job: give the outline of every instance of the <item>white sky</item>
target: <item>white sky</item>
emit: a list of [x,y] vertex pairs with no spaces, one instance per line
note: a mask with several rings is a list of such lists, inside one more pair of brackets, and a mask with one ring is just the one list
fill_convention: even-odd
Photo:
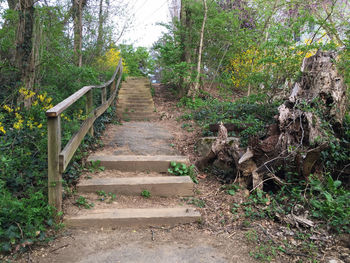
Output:
[[162,33],[167,30],[163,27],[155,24],[161,22],[166,23],[170,21],[170,14],[168,4],[168,0],[128,0],[130,3],[128,8],[131,8],[130,13],[134,15],[134,19],[133,26],[124,34],[119,42],[127,44],[134,44],[134,46],[138,46],[151,47],[154,42],[158,40]]
[[[170,16],[169,5],[173,5],[172,1],[173,2],[179,2],[172,0],[124,0],[128,5],[130,15],[134,15],[132,26],[124,33],[122,37],[117,44],[122,43],[128,44],[132,44],[135,46],[142,46],[150,48],[154,42],[158,40],[162,34],[166,29],[162,26],[156,24],[160,22],[163,23],[167,23],[171,20]],[[0,4],[0,10],[3,8],[7,8],[6,2]],[[113,3],[113,0],[110,1]]]

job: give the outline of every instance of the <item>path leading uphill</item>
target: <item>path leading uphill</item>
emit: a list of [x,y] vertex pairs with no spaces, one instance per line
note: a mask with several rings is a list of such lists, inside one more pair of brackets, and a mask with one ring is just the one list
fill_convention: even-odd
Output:
[[[102,139],[105,146],[89,156],[88,161],[93,163],[94,170],[83,175],[78,185],[75,200],[66,201],[64,208],[65,213],[64,220],[66,227],[57,240],[49,244],[48,248],[37,250],[28,255],[33,262],[99,262],[148,263],[203,262],[207,263],[252,262],[250,258],[246,259],[241,256],[247,250],[238,243],[227,242],[224,237],[209,235],[204,231],[200,231],[201,214],[193,204],[187,202],[194,194],[194,184],[189,176],[170,176],[167,172],[171,161],[189,164],[188,156],[181,156],[171,143],[173,139],[172,131],[163,127],[155,110],[148,79],[130,79],[123,84],[118,97],[117,114],[123,121],[122,125],[109,125]],[[79,196],[82,201],[81,207],[77,207],[74,203]],[[150,198],[141,197],[141,192],[150,193]],[[100,172],[97,163],[106,169]],[[89,209],[83,208],[86,203]]]
[[[154,104],[151,95],[149,82],[145,79],[132,79],[123,84],[118,97],[117,112],[123,120],[134,120],[134,122],[127,122],[120,126],[112,126],[103,137],[105,147],[99,151],[89,156],[88,161],[97,162],[109,171],[108,176],[103,173],[98,173],[86,179],[82,179],[77,186],[78,195],[89,194],[85,198],[89,203],[91,199],[99,199],[97,193],[104,198],[108,199],[106,195],[115,195],[119,197],[109,202],[100,202],[89,210],[68,210],[64,221],[67,226],[76,227],[86,227],[153,226],[157,225],[162,226],[200,221],[200,213],[192,207],[177,204],[176,198],[192,196],[194,184],[189,176],[170,176],[166,173],[172,161],[190,164],[187,156],[180,156],[170,145],[171,133],[155,123],[140,121],[146,119],[155,119]],[[163,197],[161,204],[148,202],[149,198],[140,197],[142,192],[147,193],[154,197]],[[133,198],[141,199],[138,204],[134,203]],[[126,199],[122,207],[119,198]],[[167,201],[166,197],[172,198],[171,202]],[[127,176],[122,172],[129,172]],[[144,106],[138,108],[140,104]],[[143,172],[143,176],[138,175]]]

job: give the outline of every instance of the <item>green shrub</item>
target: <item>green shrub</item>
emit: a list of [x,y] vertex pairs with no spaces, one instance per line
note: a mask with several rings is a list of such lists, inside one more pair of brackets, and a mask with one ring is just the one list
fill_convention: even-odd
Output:
[[194,165],[188,166],[186,164],[182,163],[171,162],[170,167],[169,169],[168,167],[168,172],[173,175],[180,176],[189,176],[192,180],[194,183],[198,184],[198,179],[196,178],[195,171],[195,167]]
[[[46,239],[47,228],[55,225],[52,219],[52,208],[48,207],[47,190],[47,122],[45,111],[52,106],[52,99],[45,94],[32,94],[23,89],[19,92],[26,93],[33,98],[33,106],[28,110],[8,105],[0,107],[0,252],[8,252],[20,245]],[[90,145],[94,145],[97,138],[105,127],[104,123],[112,121],[114,111],[110,109],[95,121],[95,137],[86,137],[79,148],[63,176],[63,186],[68,187],[76,182],[83,168],[80,161]],[[63,146],[81,123],[84,116],[78,111],[70,115],[62,115],[62,133]]]
[[196,98],[194,101],[189,100],[185,98],[180,101],[180,105],[186,105],[192,112],[186,114],[181,118],[186,119],[192,119],[196,121],[202,129],[204,136],[211,136],[213,135],[209,128],[209,124],[216,124],[220,122],[235,124],[238,128],[242,128],[242,131],[237,134],[232,132],[228,135],[235,136],[240,136],[242,145],[247,145],[248,139],[252,136],[262,137],[266,135],[266,126],[274,122],[274,117],[278,112],[278,106],[281,104],[277,101],[272,103],[269,103],[266,95],[259,94],[257,95],[253,95],[239,99],[234,102],[219,101],[215,99],[210,99],[205,100]]
[[299,204],[306,210],[310,212],[310,219],[315,219],[322,224],[330,228],[336,232],[343,233],[341,232],[350,233],[350,191],[344,188],[339,180],[335,180],[330,176],[326,176],[321,180],[313,176],[309,176],[309,185],[304,181],[297,180],[293,174],[289,174],[288,185],[284,185],[280,190],[275,193],[271,192],[267,193],[260,190],[256,190],[249,196],[248,201],[242,204],[242,208],[246,217],[254,219],[267,218],[275,219],[277,214],[282,215],[286,215],[291,213],[295,205]]

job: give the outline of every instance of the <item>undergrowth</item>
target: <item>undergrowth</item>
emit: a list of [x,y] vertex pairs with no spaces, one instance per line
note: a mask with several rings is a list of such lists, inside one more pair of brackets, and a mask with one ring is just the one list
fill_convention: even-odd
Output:
[[252,136],[262,137],[266,135],[266,126],[274,122],[274,117],[278,112],[277,108],[281,104],[277,101],[269,103],[266,95],[262,94],[258,94],[238,99],[234,102],[220,101],[214,98],[208,97],[204,99],[198,97],[193,100],[188,98],[182,98],[178,106],[184,106],[190,111],[182,116],[182,120],[194,120],[202,129],[203,136],[211,136],[215,135],[209,129],[210,124],[216,124],[220,122],[234,124],[240,132],[230,132],[229,135],[240,137],[242,145],[247,145],[248,139]]
[[[298,208],[299,212],[307,214],[311,220],[317,221],[317,227],[323,227],[337,233],[350,233],[350,204],[348,201],[350,198],[350,192],[343,186],[341,181],[335,180],[330,176],[326,176],[322,179],[312,175],[305,181],[296,180],[295,174],[288,174],[287,184],[283,186],[277,191],[264,191],[257,189],[248,197],[247,201],[241,204],[233,204],[232,213],[242,212],[245,217],[253,220],[257,220],[266,218],[279,221],[285,216],[292,213],[296,213],[295,209]],[[229,195],[234,195],[239,187],[236,185],[229,185],[224,187]]]
[[177,163],[173,161],[170,164],[170,168],[168,168],[168,172],[173,175],[178,176],[189,176],[194,183],[198,184],[198,180],[195,174],[195,166],[193,165],[189,166],[183,163]]
[[[243,225],[248,228],[246,235],[247,241],[255,246],[250,252],[250,256],[262,262],[275,262],[278,256],[283,254],[287,256],[300,254],[310,262],[323,262],[317,260],[320,251],[320,247],[325,246],[322,239],[312,238],[312,236],[323,233],[322,229],[326,229],[328,233],[332,233],[336,235],[343,233],[350,233],[350,205],[349,203],[350,193],[342,184],[339,180],[335,180],[330,176],[325,176],[322,180],[312,175],[308,179],[308,181],[298,181],[295,174],[290,174],[286,185],[277,191],[263,191],[258,189],[252,192],[244,203],[233,203],[231,213],[237,218],[243,218]],[[252,222],[255,222],[255,226],[261,226],[259,220],[271,220],[283,225],[288,233],[295,240],[291,243],[286,239],[281,239],[271,233],[268,235],[264,227],[259,228],[251,227]],[[314,226],[310,228],[300,223],[297,225],[292,224],[291,216],[295,215],[301,217],[305,217],[313,222]],[[223,186],[228,195],[235,195],[240,186],[234,184]],[[260,236],[257,231],[261,232],[262,229]]]
[[[32,106],[29,110],[9,105],[3,106],[0,110],[0,207],[0,253],[7,253],[12,251],[21,252],[28,246],[39,241],[44,241],[48,239],[48,227],[60,227],[52,220],[53,208],[48,205],[47,192],[47,123],[45,111],[52,107],[52,99],[44,93],[36,94],[21,88],[20,92],[25,96],[30,96],[33,100]],[[83,168],[80,160],[86,156],[86,150],[99,144],[98,138],[105,128],[105,124],[113,119],[113,111],[110,107],[107,112],[97,119],[94,125],[95,137],[86,136],[63,176],[64,196],[70,193],[69,187],[76,182]],[[81,110],[77,109],[70,115],[62,115],[62,134],[63,146],[85,118]]]

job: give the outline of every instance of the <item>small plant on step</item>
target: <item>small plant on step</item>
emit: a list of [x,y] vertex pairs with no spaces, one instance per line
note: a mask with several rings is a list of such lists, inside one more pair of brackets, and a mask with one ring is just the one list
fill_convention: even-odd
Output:
[[79,208],[81,207],[85,207],[83,208],[89,209],[95,206],[94,205],[93,203],[89,203],[86,199],[85,197],[81,196],[79,196],[77,200],[76,199],[75,203]]
[[89,168],[88,167],[89,172],[96,173],[94,172],[103,171],[105,170],[105,167],[104,166],[100,166],[100,160],[95,160],[97,161],[91,161]]
[[104,201],[107,196],[108,195],[104,192],[106,191],[101,190],[96,192],[99,197],[98,201],[99,200],[100,201]]
[[108,194],[109,200],[106,202],[111,203],[116,199],[116,194],[114,194],[110,192]]
[[188,176],[191,178],[194,183],[198,184],[198,182],[197,178],[195,174],[195,167],[194,165],[188,166],[186,164],[182,163],[171,162],[170,164],[170,168],[168,170],[169,173],[173,175],[180,176]]
[[151,193],[147,190],[143,190],[141,193],[141,196],[145,198],[150,198],[151,197]]
[[206,204],[205,205],[205,201],[200,199],[194,198],[190,198],[187,203],[188,204],[192,204],[200,208],[204,208]]
[[112,203],[116,198],[116,194],[114,194],[110,192],[108,194],[103,190],[101,190],[96,192],[99,197],[98,199],[99,201],[103,201],[107,200],[107,203]]

